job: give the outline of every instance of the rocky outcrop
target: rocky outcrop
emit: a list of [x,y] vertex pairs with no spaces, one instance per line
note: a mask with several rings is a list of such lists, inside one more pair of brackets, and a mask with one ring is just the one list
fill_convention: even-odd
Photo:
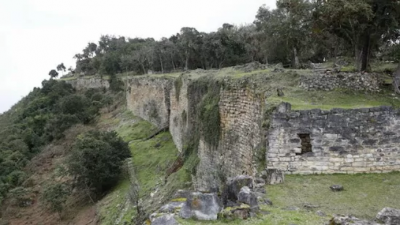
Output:
[[385,223],[385,225],[396,225],[400,224],[400,210],[387,207],[386,207],[379,212],[376,217],[379,221],[381,221]]
[[336,215],[331,219],[329,224],[332,225],[379,225],[378,223],[371,221],[364,220],[357,218],[353,216],[346,216]]

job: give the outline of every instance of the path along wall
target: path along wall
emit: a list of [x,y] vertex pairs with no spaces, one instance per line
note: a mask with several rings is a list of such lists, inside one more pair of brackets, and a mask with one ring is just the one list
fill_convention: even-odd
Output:
[[323,173],[349,173],[372,172],[388,172],[400,169],[400,111],[389,107],[382,107],[362,109],[333,109],[329,111],[314,110],[296,111],[291,111],[288,104],[282,104],[273,115],[268,139],[267,162],[268,168],[276,168],[291,173],[300,174]]

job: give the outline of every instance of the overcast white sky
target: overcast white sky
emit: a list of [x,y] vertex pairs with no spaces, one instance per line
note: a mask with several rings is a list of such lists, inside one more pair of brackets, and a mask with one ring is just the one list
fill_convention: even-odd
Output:
[[104,34],[131,37],[153,37],[158,39],[164,36],[168,37],[173,34],[179,32],[181,27],[189,26],[205,32],[214,31],[225,22],[239,25],[253,22],[258,8],[264,4],[271,8],[275,8],[275,0],[0,0],[0,113],[7,110],[35,87],[41,86],[41,80],[48,79],[48,72],[62,62],[68,67],[74,65],[73,55],[81,51],[88,42],[97,42],[100,36]]

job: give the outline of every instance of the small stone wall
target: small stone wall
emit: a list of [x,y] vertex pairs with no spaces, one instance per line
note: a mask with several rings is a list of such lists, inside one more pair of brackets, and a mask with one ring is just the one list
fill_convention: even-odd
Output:
[[104,88],[108,89],[110,85],[108,80],[102,79],[98,77],[87,78],[81,77],[83,78],[79,78],[72,80],[66,80],[66,82],[70,84],[77,90],[85,90],[93,88]]
[[[288,103],[286,109],[281,107],[273,113],[268,140],[267,159],[267,168],[274,168],[282,170],[288,173],[302,174],[321,173],[348,173],[371,172],[387,172],[400,170],[400,110],[396,110],[390,107],[383,107],[359,109],[333,109],[329,111],[314,110],[296,111],[290,111]],[[307,151],[309,146],[311,151]]]
[[348,88],[353,90],[375,92],[379,92],[380,90],[379,85],[379,81],[378,77],[374,74],[364,73],[365,74],[357,73],[328,73],[326,74],[322,74],[306,76],[302,76],[300,82],[300,86],[308,90],[323,90],[328,91],[332,90],[336,88]]

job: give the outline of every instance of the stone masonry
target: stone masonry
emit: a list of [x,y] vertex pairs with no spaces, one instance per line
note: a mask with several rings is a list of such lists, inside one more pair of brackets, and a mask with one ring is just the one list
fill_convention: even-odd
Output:
[[299,174],[330,173],[389,172],[391,171],[400,170],[400,110],[396,110],[390,107],[383,107],[356,109],[333,109],[329,111],[323,111],[318,109],[301,111],[291,111],[288,103],[285,111],[282,107],[272,115],[272,120],[268,140],[269,144],[267,152],[267,167],[279,169],[289,173]]
[[357,73],[330,73],[326,74],[322,74],[303,76],[301,77],[300,86],[307,90],[323,90],[328,91],[332,90],[336,88],[349,88],[353,90],[365,91],[376,92],[380,91],[379,85],[379,81],[378,77],[374,74],[364,73],[365,74]]
[[198,151],[200,160],[197,170],[195,185],[196,190],[204,191],[217,190],[220,184],[219,181],[222,175],[226,178],[241,175],[247,175],[254,176],[256,172],[254,161],[254,154],[257,148],[262,148],[261,127],[262,113],[261,106],[261,99],[249,90],[237,84],[226,84],[230,87],[221,90],[220,95],[219,109],[221,121],[221,136],[217,150],[210,146],[201,138]]

